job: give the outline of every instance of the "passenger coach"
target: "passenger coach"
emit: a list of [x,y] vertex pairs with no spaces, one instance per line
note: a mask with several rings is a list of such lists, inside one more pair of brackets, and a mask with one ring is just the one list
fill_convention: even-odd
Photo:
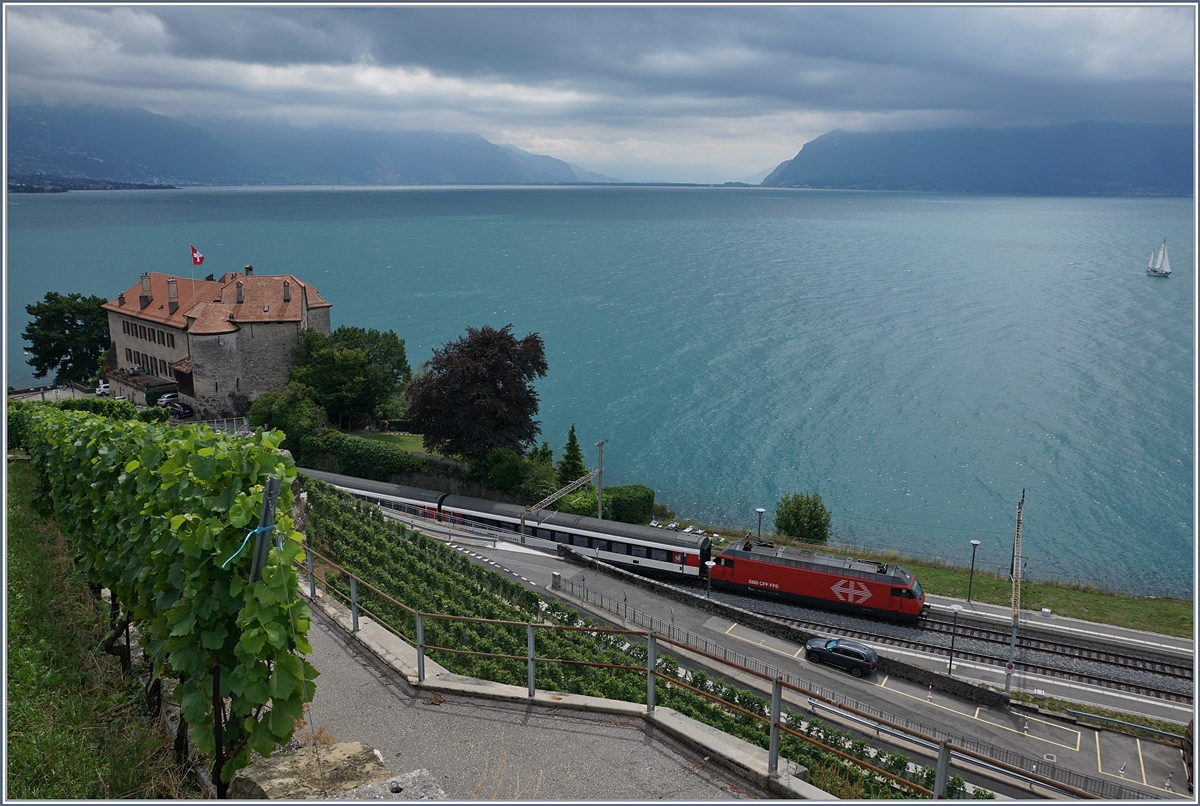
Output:
[[[581,554],[634,569],[703,578],[711,552],[711,538],[553,511],[541,511],[527,516],[522,544],[555,552],[558,545],[568,545]],[[351,491],[370,503],[424,518],[464,527],[483,527],[519,534],[524,507],[515,505],[300,468],[304,474]]]

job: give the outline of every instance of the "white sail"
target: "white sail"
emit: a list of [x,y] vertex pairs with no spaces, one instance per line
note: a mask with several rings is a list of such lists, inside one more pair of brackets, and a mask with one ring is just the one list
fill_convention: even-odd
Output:
[[1159,250],[1152,250],[1149,264],[1146,270],[1147,274],[1154,276],[1165,277],[1170,275],[1171,271],[1166,245],[1165,238]]

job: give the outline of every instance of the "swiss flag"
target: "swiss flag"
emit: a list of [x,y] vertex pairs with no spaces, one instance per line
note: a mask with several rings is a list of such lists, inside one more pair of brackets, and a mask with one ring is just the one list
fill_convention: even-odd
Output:
[[189,245],[191,249],[192,259],[193,265],[202,265],[204,261],[204,257],[201,253],[196,250],[194,246]]

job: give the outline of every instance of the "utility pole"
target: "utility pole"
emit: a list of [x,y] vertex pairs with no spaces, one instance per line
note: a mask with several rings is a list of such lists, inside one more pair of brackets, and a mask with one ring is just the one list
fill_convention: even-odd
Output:
[[1021,498],[1018,504],[1016,512],[1016,523],[1013,549],[1011,606],[1012,610],[1012,626],[1009,659],[1006,667],[1005,690],[1007,694],[1010,690],[1012,673],[1015,667],[1015,645],[1019,620],[1021,595],[1022,553],[1022,514],[1025,492],[1023,488]]
[[603,439],[596,443],[599,451],[597,477],[598,499],[598,519],[603,519],[603,506],[602,502],[603,484],[603,478],[602,474],[603,468],[603,445],[609,440]]

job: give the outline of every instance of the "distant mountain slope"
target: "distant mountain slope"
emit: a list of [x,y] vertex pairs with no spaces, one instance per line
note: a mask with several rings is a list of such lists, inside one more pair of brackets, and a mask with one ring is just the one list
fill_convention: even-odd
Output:
[[525,169],[532,178],[531,181],[555,182],[574,182],[617,183],[621,181],[596,173],[586,171],[576,165],[543,155],[535,155],[511,145],[500,144],[499,147],[511,156],[518,165]]
[[797,156],[779,167],[762,182],[763,186],[1061,195],[1191,195],[1193,171],[1193,138],[1191,125],[1153,125],[1087,122],[1058,127],[998,129],[957,129],[905,132],[854,133],[833,131],[805,144]]
[[9,107],[9,177],[51,175],[137,182],[188,184],[512,184],[611,181],[548,156],[534,155],[509,146],[500,147],[475,134],[416,131],[359,131],[326,126],[303,129],[286,124],[233,119],[180,121],[138,109],[113,109],[83,106],[56,107],[30,104]]
[[8,110],[8,168],[10,176],[49,174],[67,177],[88,177],[126,182],[149,182],[172,181],[189,182],[240,181],[255,174],[254,167],[230,149],[203,131],[175,120],[139,109],[114,109],[88,106],[56,107],[37,105],[11,105]]

